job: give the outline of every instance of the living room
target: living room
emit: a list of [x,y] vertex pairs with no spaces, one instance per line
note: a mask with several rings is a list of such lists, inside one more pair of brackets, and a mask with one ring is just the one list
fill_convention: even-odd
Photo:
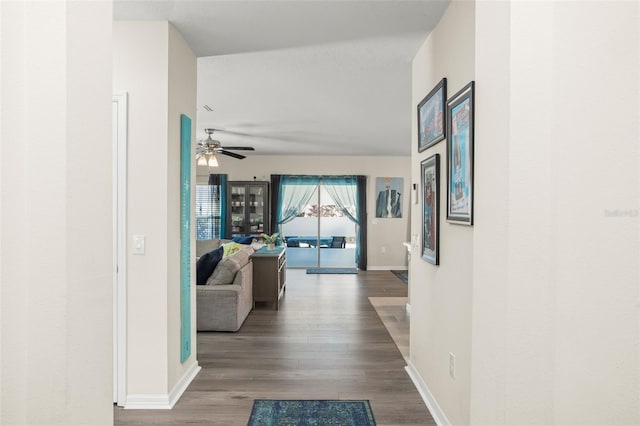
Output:
[[[170,336],[166,362],[171,366],[168,387],[163,384],[159,387],[148,379],[153,376],[168,374],[145,360],[157,356],[158,347],[149,343],[139,344],[136,339],[129,339],[126,346],[127,380],[126,406],[140,408],[171,406],[176,399],[165,396],[180,394],[172,389],[182,390],[197,373],[199,368],[195,356],[196,330],[191,337],[194,351],[184,364],[180,362],[177,330],[163,317],[176,315],[179,298],[174,282],[178,281],[178,269],[162,270],[153,266],[178,256],[179,243],[169,224],[177,220],[175,206],[179,197],[175,187],[169,184],[179,176],[176,146],[171,144],[163,133],[166,124],[170,134],[176,135],[179,131],[177,122],[168,119],[163,108],[158,108],[164,99],[151,95],[161,93],[165,84],[169,87],[167,98],[169,116],[184,114],[191,117],[208,112],[193,110],[196,88],[194,82],[196,59],[177,31],[167,23],[118,21],[114,27],[114,91],[127,91],[130,98],[135,97],[138,101],[129,103],[128,118],[128,165],[127,188],[128,232],[145,235],[147,241],[168,239],[167,251],[153,252],[153,246],[149,246],[144,256],[128,255],[127,304],[129,311],[146,312],[143,317],[128,317],[127,322],[128,336],[146,334],[149,341],[149,321],[154,317],[154,341],[166,333]],[[367,211],[375,212],[375,177],[392,176],[402,178],[409,195],[409,156],[372,156],[270,155],[263,154],[275,143],[260,147],[256,136],[251,143],[256,145],[257,155],[250,153],[242,160],[220,155],[218,168],[198,167],[195,182],[207,182],[209,172],[227,174],[229,181],[248,180],[268,180],[273,173],[290,173],[331,175],[358,174],[368,176]],[[402,218],[382,219],[369,225],[367,269],[406,269],[406,252],[402,243],[408,240],[409,207],[410,197],[406,194],[402,203],[406,213]],[[159,284],[167,288],[169,312],[163,302],[150,304],[152,295],[163,297],[157,290]],[[133,195],[147,193],[152,186],[154,192],[168,194],[168,198],[160,197],[151,199]],[[205,137],[203,128],[193,128],[193,138],[201,140]],[[147,215],[155,215],[159,227],[149,221]],[[226,142],[226,133],[214,137]],[[160,149],[149,152],[151,142]],[[168,170],[155,167],[166,162]],[[367,142],[368,151],[373,151],[371,140]],[[408,137],[410,130],[406,128],[401,131]]]
[[[639,321],[638,139],[639,11],[637,2],[453,2],[411,62],[411,94],[407,101],[407,122],[415,126],[415,105],[445,76],[451,95],[471,81],[476,81],[475,212],[472,227],[441,221],[441,263],[437,267],[418,258],[411,268],[411,363],[438,406],[441,419],[460,424],[638,424],[638,335]],[[41,10],[27,3],[3,2],[0,7],[2,42],[2,387],[2,415],[7,424],[111,424],[113,419],[111,338],[112,305],[111,164],[112,147],[111,124],[113,30],[112,4],[51,3]],[[143,105],[131,98],[130,113],[146,122],[137,129],[132,118],[130,139],[147,143],[130,146],[129,232],[147,236],[147,255],[128,257],[131,284],[128,339],[141,348],[130,356],[131,393],[168,395],[188,369],[179,364],[179,333],[169,318],[178,318],[178,220],[179,190],[167,183],[179,180],[178,149],[167,141],[179,140],[179,124],[168,116],[197,115],[195,95],[184,101],[183,93],[195,93],[195,81],[180,79],[180,72],[196,75],[196,55],[182,55],[185,42],[171,54],[167,44],[182,42],[167,22],[153,29],[144,55],[126,58],[132,63],[146,59],[152,71],[130,76],[148,84]],[[444,142],[421,153],[417,149],[417,130],[411,129],[411,157],[406,163],[405,185],[420,182],[420,162],[433,154],[446,155]],[[411,206],[411,219],[398,241],[422,232],[420,205]],[[31,262],[36,251],[48,253],[36,269]],[[141,42],[142,34],[121,38],[122,44]],[[456,375],[450,374],[451,355],[455,356]],[[266,177],[270,170],[243,175]],[[47,137],[33,137],[36,126]],[[34,168],[33,157],[47,158]],[[362,168],[371,177],[380,174]]]

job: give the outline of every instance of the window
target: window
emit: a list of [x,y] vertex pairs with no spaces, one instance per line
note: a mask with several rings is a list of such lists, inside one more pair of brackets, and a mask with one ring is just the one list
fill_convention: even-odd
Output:
[[220,238],[222,229],[221,212],[221,202],[220,185],[196,185],[196,240],[208,240]]

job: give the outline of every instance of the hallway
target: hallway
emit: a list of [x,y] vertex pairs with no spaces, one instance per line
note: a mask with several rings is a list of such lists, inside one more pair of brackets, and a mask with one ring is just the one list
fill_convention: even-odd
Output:
[[370,399],[377,425],[418,425],[435,424],[404,368],[404,359],[367,297],[407,297],[407,286],[388,271],[361,272],[357,275],[306,275],[304,270],[287,270],[287,288],[279,312],[260,305],[251,313],[239,333],[198,333],[198,359],[202,370],[172,410],[123,410],[116,407],[114,415],[116,425],[246,425],[254,399]]

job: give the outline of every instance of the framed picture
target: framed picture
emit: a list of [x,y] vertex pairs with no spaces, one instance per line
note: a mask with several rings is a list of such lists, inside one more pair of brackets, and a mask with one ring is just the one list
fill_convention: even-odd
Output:
[[376,205],[375,218],[402,218],[402,196],[404,181],[403,177],[376,177],[376,191],[377,195],[376,200]]
[[473,225],[473,178],[474,172],[473,168],[474,136],[474,82],[472,81],[452,97],[447,104],[447,132],[448,136],[447,145],[447,220],[453,223]]
[[423,195],[422,243],[422,259],[435,265],[439,265],[439,212],[440,208],[439,203],[440,173],[440,157],[438,153],[421,162],[421,175]]
[[417,109],[418,121],[418,151],[421,152],[445,138],[445,113],[446,91],[446,78],[443,78],[426,96],[418,105]]

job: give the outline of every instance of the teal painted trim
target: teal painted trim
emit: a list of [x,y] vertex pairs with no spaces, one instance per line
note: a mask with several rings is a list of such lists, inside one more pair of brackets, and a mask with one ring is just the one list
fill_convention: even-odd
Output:
[[227,187],[228,179],[227,174],[220,174],[220,184],[219,188],[221,211],[220,218],[220,239],[226,239],[231,237],[227,235],[227,223],[228,219],[227,210]]
[[354,185],[354,187],[357,183],[356,175],[343,175],[345,176],[340,175],[334,176],[336,175],[321,175],[320,178],[320,182],[325,185],[341,186]]
[[191,231],[191,165],[192,161],[191,148],[191,119],[182,113],[181,118],[181,159],[180,222],[180,231],[181,247],[180,251],[181,261],[180,289],[181,327],[181,362],[183,363],[188,359],[191,354],[191,257],[190,253]]
[[320,177],[316,175],[282,175],[282,185],[317,185],[320,179]]

